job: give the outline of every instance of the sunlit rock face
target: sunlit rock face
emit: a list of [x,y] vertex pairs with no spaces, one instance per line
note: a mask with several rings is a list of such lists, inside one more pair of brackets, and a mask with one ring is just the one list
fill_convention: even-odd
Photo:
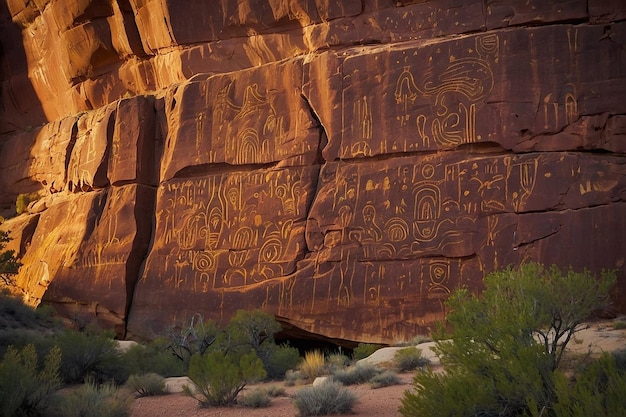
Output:
[[[49,303],[67,318],[114,328],[120,336],[153,336],[196,315],[225,323],[238,309],[260,308],[276,315],[287,334],[336,340],[393,343],[425,332],[445,316],[445,299],[460,286],[480,291],[485,273],[530,260],[581,270],[617,269],[618,279],[612,312],[624,312],[626,236],[626,6],[617,1],[504,2],[490,1],[233,1],[56,1],[9,1],[0,5],[1,54],[0,205],[15,249],[24,265],[15,280],[30,304]],[[33,200],[24,214],[14,217],[16,200],[21,193]]]

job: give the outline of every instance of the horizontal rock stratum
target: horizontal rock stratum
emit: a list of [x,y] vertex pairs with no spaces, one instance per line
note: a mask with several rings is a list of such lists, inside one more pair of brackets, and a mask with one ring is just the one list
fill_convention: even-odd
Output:
[[[393,343],[427,331],[445,315],[445,299],[458,287],[481,290],[484,275],[496,269],[532,260],[565,268],[618,271],[613,311],[626,313],[626,94],[626,5],[619,1],[591,0],[544,1],[446,0],[418,1],[233,0],[176,2],[165,0],[13,0],[0,3],[1,56],[0,203],[14,247],[24,264],[16,280],[30,304],[49,303],[67,318],[115,328],[120,336],[153,336],[196,315],[225,323],[238,309],[260,308],[277,316],[287,335],[354,341]],[[17,197],[33,200],[24,214],[14,216]]]

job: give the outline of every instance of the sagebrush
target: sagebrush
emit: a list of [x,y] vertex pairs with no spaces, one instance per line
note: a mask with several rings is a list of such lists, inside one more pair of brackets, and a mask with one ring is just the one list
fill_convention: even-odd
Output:
[[345,414],[351,412],[357,400],[356,395],[339,383],[332,381],[327,381],[319,385],[306,387],[300,390],[295,394],[294,403],[299,412],[301,417],[340,414]]

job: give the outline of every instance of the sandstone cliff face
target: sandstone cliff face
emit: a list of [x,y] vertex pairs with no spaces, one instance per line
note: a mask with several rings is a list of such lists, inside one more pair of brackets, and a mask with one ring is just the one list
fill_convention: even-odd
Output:
[[17,281],[30,303],[49,302],[65,315],[116,327],[119,334],[151,336],[196,314],[225,321],[239,308],[262,308],[276,315],[290,333],[356,341],[393,342],[424,332],[445,313],[444,300],[460,285],[479,291],[486,272],[528,260],[594,271],[618,269],[615,310],[625,312],[626,204],[626,7],[620,1],[553,1],[438,0],[426,1],[206,1],[128,0],[10,1],[0,5],[2,40],[0,139],[0,202],[7,218],[18,194],[40,192],[26,214],[9,219],[1,227],[10,231],[24,264]]

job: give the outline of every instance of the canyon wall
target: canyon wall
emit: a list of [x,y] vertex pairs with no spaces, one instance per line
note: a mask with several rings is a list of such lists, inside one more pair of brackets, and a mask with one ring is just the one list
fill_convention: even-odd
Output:
[[[480,292],[485,273],[531,260],[564,268],[618,271],[612,313],[626,313],[626,89],[626,6],[621,1],[589,0],[546,1],[450,0],[415,1],[251,0],[184,1],[152,0],[9,0],[0,5],[1,54],[0,204],[14,247],[24,265],[15,281],[30,304],[50,303],[65,317],[115,328],[119,336],[151,337],[176,324],[187,323],[195,313],[222,323],[240,309],[261,308],[277,316],[287,335],[335,340],[392,343],[426,332],[445,315],[445,299],[459,286]],[[17,199],[33,200],[23,214],[15,215]]]

